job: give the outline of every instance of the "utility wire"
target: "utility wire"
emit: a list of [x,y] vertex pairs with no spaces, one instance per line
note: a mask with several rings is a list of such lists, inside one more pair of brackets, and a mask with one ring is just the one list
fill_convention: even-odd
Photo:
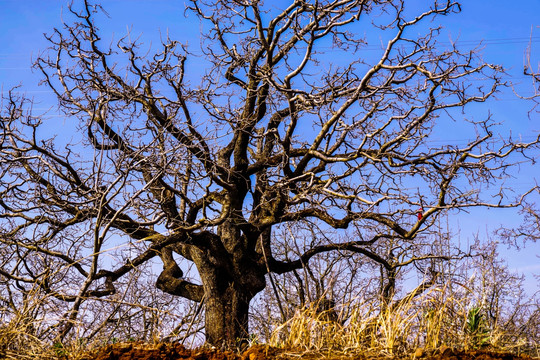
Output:
[[[509,38],[479,39],[460,40],[452,41],[435,41],[434,48],[438,48],[443,45],[454,45],[458,46],[469,45],[498,45],[515,44],[536,43],[540,42],[540,36],[534,36],[530,37],[515,37]],[[0,58],[9,57],[26,57],[28,54],[20,53],[0,53]],[[363,45],[360,50],[384,50],[384,47],[380,45]],[[315,49],[320,49],[324,50],[337,49],[333,46],[316,46]],[[203,54],[203,51],[192,50],[188,51],[193,54]],[[306,47],[298,46],[297,49],[305,49]],[[406,47],[411,47],[414,46],[408,43]]]

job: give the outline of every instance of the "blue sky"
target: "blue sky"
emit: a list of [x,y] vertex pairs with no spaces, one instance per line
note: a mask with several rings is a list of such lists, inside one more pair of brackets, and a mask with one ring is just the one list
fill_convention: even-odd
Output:
[[[525,0],[513,2],[498,0],[464,0],[461,14],[440,18],[438,23],[445,27],[440,40],[458,41],[472,47],[479,43],[482,47],[485,61],[501,64],[508,69],[509,79],[516,84],[516,90],[525,95],[531,92],[531,82],[523,75],[524,53],[532,34],[533,58],[537,65],[540,60],[540,0]],[[22,85],[22,90],[35,100],[34,110],[39,113],[55,106],[54,96],[46,88],[38,86],[40,75],[31,69],[31,61],[48,46],[42,34],[50,33],[55,26],[61,26],[62,18],[68,19],[66,5],[70,2],[63,0],[0,0],[0,86],[5,91],[16,85]],[[184,17],[184,2],[177,0],[109,0],[101,2],[111,17],[98,22],[103,34],[113,34],[117,40],[131,27],[132,36],[141,36],[142,41],[158,43],[160,34],[169,32],[170,36],[190,45],[191,49],[198,49],[200,26],[192,14],[186,21]],[[510,91],[497,96],[499,100],[476,106],[470,115],[482,117],[490,112],[516,134],[527,137],[540,129],[540,119],[527,116],[531,105],[517,99]],[[461,230],[461,236],[465,241],[477,232],[482,237],[504,222],[516,225],[519,220],[512,212],[476,211],[453,220]],[[528,244],[527,251],[519,253],[501,248],[511,267],[528,275],[528,286],[532,289],[537,286],[531,275],[540,272],[540,244]],[[532,184],[536,175],[534,169],[528,168],[517,174],[513,187],[518,190]],[[52,110],[50,118],[58,117],[50,131],[60,130],[65,124]],[[427,0],[406,1],[411,11]]]

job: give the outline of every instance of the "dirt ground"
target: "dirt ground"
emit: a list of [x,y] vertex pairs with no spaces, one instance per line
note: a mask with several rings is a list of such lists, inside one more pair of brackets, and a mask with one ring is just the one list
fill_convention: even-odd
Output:
[[[208,349],[199,349],[189,350],[179,344],[162,344],[151,346],[146,344],[129,343],[131,344],[115,344],[104,347],[85,356],[82,360],[293,360],[313,360],[317,359],[334,360],[369,360],[373,359],[382,360],[391,358],[382,356],[373,356],[357,354],[353,355],[339,354],[303,353],[295,353],[262,345],[256,345],[241,354]],[[396,358],[430,360],[532,360],[531,356],[506,354],[483,350],[463,352],[447,348],[432,352],[425,352],[420,349],[409,356]]]

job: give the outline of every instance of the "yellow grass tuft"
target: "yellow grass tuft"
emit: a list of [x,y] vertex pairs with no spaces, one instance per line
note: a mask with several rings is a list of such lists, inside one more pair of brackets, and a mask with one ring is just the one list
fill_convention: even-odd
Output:
[[[338,319],[328,319],[326,312],[317,312],[314,305],[301,310],[297,310],[293,317],[275,329],[270,340],[270,345],[283,348],[321,352],[370,353],[384,354],[392,356],[414,353],[417,348],[426,351],[434,351],[446,347],[466,350],[486,348],[517,353],[526,353],[538,357],[540,349],[538,344],[532,344],[525,335],[511,333],[504,326],[488,325],[473,297],[456,297],[445,287],[432,289],[413,299],[407,299],[385,305],[376,299],[367,300],[359,299],[348,304],[343,304],[337,309],[332,309],[338,314]],[[341,318],[343,314],[351,314],[345,319]]]

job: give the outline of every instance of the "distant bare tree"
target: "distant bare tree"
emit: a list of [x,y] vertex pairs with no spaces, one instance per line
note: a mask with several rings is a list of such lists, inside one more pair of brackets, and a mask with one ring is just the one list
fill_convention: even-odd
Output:
[[[443,213],[474,207],[506,208],[520,206],[528,192],[508,197],[503,180],[511,169],[538,148],[538,137],[526,143],[497,134],[496,122],[491,118],[468,120],[464,114],[468,104],[485,102],[502,87],[503,68],[483,62],[476,51],[436,42],[441,28],[425,26],[435,18],[460,12],[459,2],[436,0],[412,16],[404,0],[292,1],[282,6],[258,1],[190,1],[188,8],[204,24],[202,56],[192,52],[176,40],[165,38],[159,51],[148,54],[127,37],[112,46],[103,41],[93,18],[101,7],[84,1],[79,9],[70,8],[75,20],[47,37],[52,47],[34,63],[44,77],[43,84],[56,93],[65,122],[79,121],[71,143],[59,146],[63,134],[50,135],[51,120],[31,114],[31,102],[12,93],[3,96],[0,174],[0,207],[2,254],[0,275],[24,292],[36,285],[51,298],[68,305],[57,326],[60,339],[69,333],[88,299],[113,297],[120,279],[158,257],[164,266],[155,283],[161,291],[204,304],[207,343],[229,348],[248,336],[248,310],[252,298],[266,287],[266,274],[282,274],[300,269],[316,255],[339,250],[372,260],[388,271],[409,260],[406,250],[415,248],[414,259],[439,258],[428,246],[413,247]],[[273,230],[293,223],[314,225],[318,234],[355,228],[355,237],[322,237],[301,245],[302,253],[295,258],[279,257]],[[189,74],[193,61],[207,66],[200,82]],[[454,143],[444,136],[450,126],[462,129],[463,138]],[[392,252],[379,252],[379,243],[391,244]]]

